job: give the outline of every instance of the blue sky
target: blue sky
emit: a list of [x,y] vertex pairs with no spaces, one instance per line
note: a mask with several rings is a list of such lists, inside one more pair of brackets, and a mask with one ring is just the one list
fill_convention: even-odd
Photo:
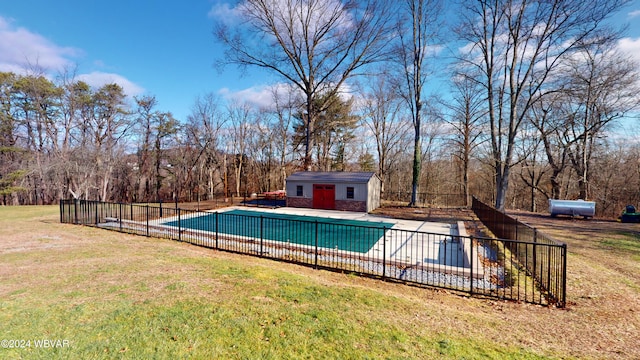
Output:
[[[169,1],[149,0],[112,0],[108,1],[76,0],[0,0],[0,71],[22,72],[27,63],[37,64],[51,71],[76,67],[77,77],[96,87],[112,81],[123,86],[128,95],[155,95],[158,101],[158,110],[172,112],[177,119],[184,120],[197,96],[211,92],[225,98],[241,98],[253,100],[264,98],[267,86],[278,79],[255,72],[240,76],[236,68],[228,66],[222,74],[212,66],[222,51],[212,35],[214,10],[224,8],[225,2],[212,0]],[[640,62],[640,0],[636,0],[613,19],[617,23],[629,23],[628,37],[621,42],[621,46],[632,53]]]
[[129,95],[151,94],[157,96],[159,110],[173,112],[178,119],[184,120],[197,96],[210,92],[228,96],[237,92],[247,93],[253,85],[259,85],[252,76],[241,77],[234,68],[228,68],[222,75],[212,66],[221,52],[212,34],[214,20],[208,15],[217,2],[213,1],[175,1],[129,0],[93,1],[89,0],[37,1],[32,0],[10,1],[2,0],[0,4],[0,71],[10,71],[19,72],[27,63],[36,64],[50,70],[77,66],[78,77],[93,86],[115,81],[122,85]]

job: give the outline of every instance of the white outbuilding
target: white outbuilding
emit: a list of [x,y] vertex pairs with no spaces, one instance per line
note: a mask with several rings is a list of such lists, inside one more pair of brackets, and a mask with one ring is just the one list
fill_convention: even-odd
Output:
[[373,172],[316,172],[307,171],[293,173],[286,180],[286,198],[287,206],[319,209],[369,212],[379,207],[380,203],[381,182],[379,177]]

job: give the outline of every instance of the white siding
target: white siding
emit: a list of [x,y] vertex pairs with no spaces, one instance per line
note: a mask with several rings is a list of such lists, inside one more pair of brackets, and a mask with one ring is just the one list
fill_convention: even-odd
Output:
[[298,197],[297,194],[297,186],[299,185],[303,186],[303,198],[312,198],[313,194],[313,184],[309,183],[299,182],[286,181],[286,196],[291,197]]
[[367,188],[367,213],[379,207],[380,205],[380,200],[381,182],[377,176],[373,176],[369,181]]
[[[367,201],[367,184],[355,184],[343,183],[335,184],[335,194],[336,200],[359,201]],[[354,187],[354,199],[348,199],[347,197],[347,187]]]

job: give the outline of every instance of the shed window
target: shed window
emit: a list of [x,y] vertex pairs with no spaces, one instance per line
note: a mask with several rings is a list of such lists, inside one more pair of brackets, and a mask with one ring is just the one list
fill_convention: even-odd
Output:
[[348,187],[347,186],[346,191],[347,196],[346,194],[347,199],[354,199],[354,187]]
[[302,197],[303,195],[303,186],[301,185],[297,185],[296,188],[296,196]]

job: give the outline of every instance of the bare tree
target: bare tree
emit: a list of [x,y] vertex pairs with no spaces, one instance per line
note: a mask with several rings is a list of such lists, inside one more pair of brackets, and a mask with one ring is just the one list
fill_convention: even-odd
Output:
[[[624,117],[638,107],[637,96],[639,89],[637,65],[627,57],[615,50],[615,43],[609,41],[590,45],[575,54],[559,71],[556,81],[558,92],[542,97],[530,110],[530,120],[535,127],[544,146],[547,162],[551,170],[550,178],[551,192],[548,196],[552,198],[562,198],[566,196],[585,198],[591,197],[589,189],[591,165],[596,147],[604,145],[603,139],[606,135],[606,130],[619,119]],[[578,176],[578,195],[571,195],[562,191],[560,178],[569,165]]]
[[528,1],[522,0],[465,1],[461,24],[458,30],[461,40],[466,41],[464,63],[482,75],[477,79],[483,86],[486,93],[492,157],[496,186],[495,207],[503,211],[509,182],[510,169],[517,161],[514,157],[514,146],[519,130],[527,112],[539,97],[552,90],[546,86],[555,70],[574,53],[592,39],[599,42],[604,32],[600,32],[606,18],[629,1],[623,0],[611,0],[592,2],[577,0]]
[[388,74],[383,72],[381,75],[375,77],[372,83],[370,92],[366,94],[363,101],[364,123],[374,138],[378,162],[378,169],[377,173],[382,181],[381,188],[381,192],[384,193],[387,173],[390,171],[391,162],[394,154],[400,151],[406,133],[409,129],[410,123],[408,121],[403,121],[401,111],[401,101],[388,78]]
[[291,127],[294,120],[295,109],[299,109],[300,100],[291,88],[281,92],[275,89],[272,95],[274,102],[274,114],[277,120],[272,124],[273,134],[273,140],[276,144],[276,151],[279,156],[279,175],[277,183],[279,184],[278,189],[284,190],[287,176],[287,171],[286,167],[288,154],[293,150],[289,140],[292,136],[291,131]]
[[530,109],[530,113],[529,120],[536,130],[543,147],[547,163],[550,169],[549,181],[551,188],[551,193],[543,192],[548,198],[557,199],[561,198],[561,189],[560,176],[566,168],[567,162],[567,147],[562,143],[568,130],[567,125],[567,118],[563,115],[561,93],[546,95],[538,101]]
[[245,66],[255,66],[272,71],[296,86],[305,96],[306,137],[303,166],[307,171],[312,169],[312,154],[316,117],[329,105],[318,101],[322,97],[328,100],[334,99],[349,78],[368,65],[385,57],[385,49],[389,41],[389,25],[392,14],[391,7],[383,0],[354,1],[320,0],[247,0],[239,5],[237,9],[241,14],[241,22],[231,27],[220,21],[215,32],[218,38],[227,48],[223,62]]
[[134,185],[140,198],[145,201],[153,200],[160,201],[165,197],[161,194],[162,182],[166,176],[165,172],[171,172],[175,170],[166,168],[169,149],[177,143],[171,140],[179,131],[180,125],[170,112],[163,112],[156,109],[157,103],[155,96],[147,95],[135,99],[137,105],[135,123],[138,140],[136,171],[137,177]]
[[588,45],[574,57],[566,70],[569,82],[565,98],[566,104],[564,108],[570,110],[567,115],[571,121],[566,122],[570,126],[565,141],[568,150],[567,154],[573,168],[580,177],[578,181],[579,187],[579,197],[583,199],[590,198],[589,177],[591,172],[590,167],[593,153],[605,129],[614,121],[623,117],[631,111],[638,108],[637,95],[640,90],[639,77],[636,63],[613,48],[605,42]]
[[146,96],[139,98],[135,98],[136,106],[136,124],[135,129],[138,137],[137,162],[135,167],[136,179],[134,184],[135,188],[135,200],[140,201],[147,201],[151,200],[152,186],[151,182],[153,177],[152,166],[152,151],[153,129],[155,120],[157,101],[154,96]]
[[92,98],[92,90],[88,84],[82,81],[68,80],[65,86],[65,96],[62,108],[64,113],[69,119],[69,124],[72,129],[68,140],[62,144],[68,144],[63,165],[64,179],[63,185],[67,193],[74,198],[89,197],[90,189],[92,180],[91,175],[95,170],[95,165],[89,158],[88,147],[91,142],[89,134],[89,122],[84,120],[90,117]]
[[[220,139],[222,130],[227,121],[220,108],[220,100],[213,93],[209,93],[202,96],[198,96],[195,101],[190,114],[187,118],[187,123],[184,129],[186,132],[186,141],[196,147],[197,155],[191,167],[197,166],[197,180],[198,186],[207,189],[207,197],[212,199],[222,179],[218,180],[224,171],[222,157],[220,153]],[[200,195],[200,190],[198,189],[198,198]]]
[[242,183],[246,184],[246,169],[248,159],[247,154],[249,145],[251,144],[253,135],[252,128],[254,128],[257,120],[248,104],[233,103],[228,105],[227,110],[227,114],[229,121],[229,126],[227,129],[228,140],[231,145],[231,150],[233,157],[233,161],[232,165],[234,170],[235,182],[235,196],[241,196]]
[[[161,170],[163,166],[163,161],[166,157],[166,150],[172,146],[172,137],[179,132],[180,126],[178,122],[170,112],[159,112],[159,111],[154,114],[153,133],[153,158],[155,181],[155,186],[154,188],[157,201],[162,199],[161,193],[162,181],[166,177]],[[173,165],[169,163],[165,165],[168,167]],[[169,173],[175,172],[174,170],[170,169]],[[177,196],[175,192],[173,196]]]
[[411,200],[408,206],[416,206],[417,196],[421,171],[421,161],[422,146],[421,133],[424,108],[425,85],[430,72],[427,68],[427,63],[433,53],[433,48],[438,38],[437,34],[440,27],[439,19],[442,6],[440,0],[405,0],[403,9],[406,13],[407,17],[401,17],[398,28],[399,44],[397,51],[399,58],[399,63],[402,69],[402,85],[399,85],[399,90],[409,107],[413,123],[414,135]]
[[526,122],[523,126],[522,132],[530,136],[522,136],[521,140],[517,142],[516,151],[522,160],[517,167],[519,178],[525,186],[528,191],[528,196],[519,196],[522,205],[528,201],[530,211],[537,212],[537,207],[536,194],[539,192],[548,197],[548,192],[544,189],[542,185],[550,168],[544,161],[544,151],[543,153],[544,143],[540,136],[536,136],[536,128],[530,122]]
[[481,122],[486,115],[485,100],[478,84],[473,80],[466,76],[454,76],[453,83],[453,100],[444,104],[452,112],[448,121],[454,132],[451,140],[454,148],[453,155],[459,163],[459,177],[458,181],[467,202],[469,198],[469,181],[470,165],[472,154],[476,148],[480,145],[482,139]]
[[593,157],[591,161],[591,170],[596,169],[598,171],[590,171],[589,177],[589,198],[597,202],[597,210],[600,216],[619,216],[626,205],[632,204],[637,205],[640,200],[640,193],[638,189],[640,182],[638,176],[638,144],[631,144],[626,141],[622,142],[615,139],[602,139],[603,143],[593,150]]
[[[421,170],[419,178],[421,182],[421,191],[424,195],[437,193],[451,182],[445,181],[439,175],[442,169],[442,157],[447,147],[443,146],[443,139],[445,136],[445,123],[443,120],[442,110],[440,106],[440,101],[436,97],[432,97],[430,100],[426,101],[423,111],[423,119],[421,127],[421,152],[420,156],[421,162],[420,166]],[[424,198],[422,202],[428,199]]]
[[123,88],[114,83],[105,85],[101,87],[94,93],[93,100],[93,111],[90,119],[93,142],[94,147],[93,158],[96,164],[96,187],[99,192],[99,199],[105,201],[110,200],[109,188],[115,163],[118,159],[122,159],[124,154],[124,140],[132,126],[127,110],[126,97]]

